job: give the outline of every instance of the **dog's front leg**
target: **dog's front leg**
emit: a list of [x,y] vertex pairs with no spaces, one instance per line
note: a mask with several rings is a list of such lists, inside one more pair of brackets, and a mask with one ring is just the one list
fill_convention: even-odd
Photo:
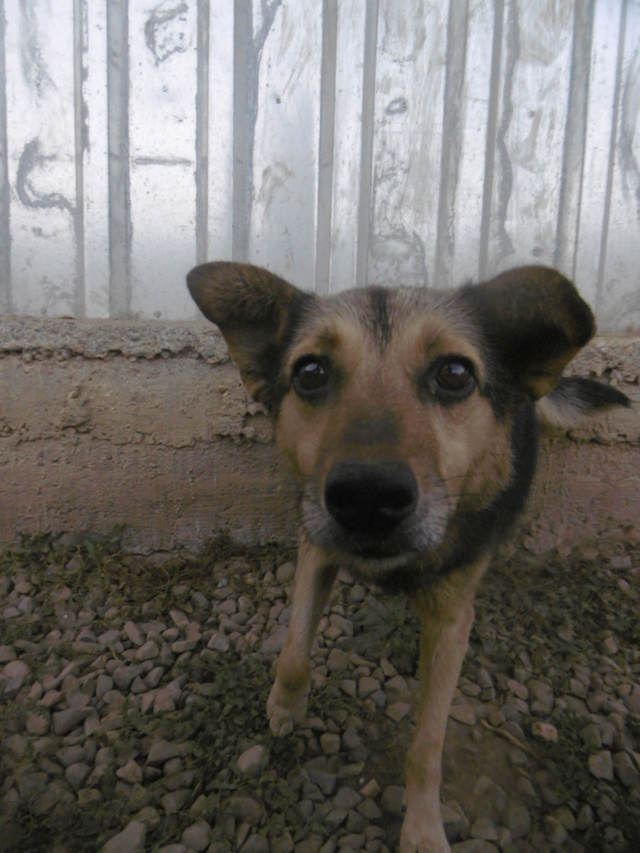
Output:
[[468,638],[473,619],[473,601],[476,587],[486,568],[488,558],[470,567],[456,572],[417,596],[417,605],[421,622],[419,677],[419,704],[415,737],[407,758],[406,813],[401,835],[400,853],[449,853],[450,848],[445,835],[440,812],[440,790],[442,755],[449,709],[468,644]]
[[305,718],[311,669],[310,653],[317,626],[323,611],[336,575],[336,569],[327,564],[327,558],[303,537],[299,550],[290,623],[285,641],[277,664],[276,677],[267,702],[267,711],[272,732],[280,737],[290,733],[294,724]]

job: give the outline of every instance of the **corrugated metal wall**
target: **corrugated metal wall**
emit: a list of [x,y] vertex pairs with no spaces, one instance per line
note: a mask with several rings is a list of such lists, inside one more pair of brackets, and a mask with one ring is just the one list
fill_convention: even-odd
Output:
[[629,0],[288,0],[4,0],[0,17],[0,312],[27,315],[190,319],[197,316],[184,288],[184,273],[195,261],[231,257],[263,264],[304,287],[326,292],[368,282],[423,284],[443,288],[523,262],[552,263],[574,278],[598,312],[601,328],[619,332],[640,326],[640,1]]

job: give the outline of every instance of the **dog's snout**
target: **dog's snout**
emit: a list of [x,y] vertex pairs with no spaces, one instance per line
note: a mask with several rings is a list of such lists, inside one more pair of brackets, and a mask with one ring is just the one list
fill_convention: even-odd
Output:
[[411,469],[405,464],[398,462],[390,462],[378,464],[368,464],[356,462],[343,462],[335,465],[327,477],[325,484],[325,504],[329,513],[344,529],[350,532],[384,537],[415,511],[418,499],[418,486]]

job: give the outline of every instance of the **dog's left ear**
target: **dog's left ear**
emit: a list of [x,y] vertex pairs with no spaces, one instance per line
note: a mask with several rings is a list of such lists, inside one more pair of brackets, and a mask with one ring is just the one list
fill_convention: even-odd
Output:
[[558,381],[566,365],[590,339],[595,331],[595,321],[591,310],[570,281],[555,270],[541,266],[525,266],[505,272],[487,282],[466,287],[462,296],[470,306],[474,317],[478,317],[483,331],[500,364],[530,397],[537,399],[549,393]]
[[187,284],[192,297],[204,315],[219,327],[227,343],[231,357],[239,368],[244,384],[252,397],[272,410],[277,400],[277,383],[283,351],[291,337],[306,302],[313,301],[314,297],[301,291],[265,269],[252,265],[227,262],[210,262],[196,267],[187,274]]

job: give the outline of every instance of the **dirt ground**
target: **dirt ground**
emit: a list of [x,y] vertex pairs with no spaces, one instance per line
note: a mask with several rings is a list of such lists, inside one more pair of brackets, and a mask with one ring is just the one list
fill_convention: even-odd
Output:
[[[46,539],[7,551],[0,560],[0,739],[0,850],[67,853],[97,850],[134,826],[143,836],[131,850],[271,851],[275,853],[397,849],[404,753],[412,733],[412,712],[395,721],[389,711],[415,694],[417,622],[406,599],[363,589],[345,577],[338,583],[314,651],[314,681],[307,723],[282,742],[269,734],[264,707],[272,677],[278,637],[286,625],[291,585],[291,552],[273,547],[251,551],[220,540],[204,556],[165,560],[122,555],[116,536],[108,541]],[[640,833],[640,530],[630,527],[609,538],[539,554],[528,551],[523,536],[501,554],[483,582],[469,648],[450,719],[445,750],[442,794],[446,826],[454,851],[633,851]],[[61,731],[59,714],[79,706],[86,712],[71,730]],[[259,767],[241,772],[238,760],[255,746],[261,747]],[[153,759],[153,749],[160,741],[176,748],[163,766]],[[150,642],[158,645],[153,671],[137,663]],[[379,683],[379,689],[364,697],[359,684],[363,675]],[[206,832],[206,847],[189,846],[197,829]],[[134,664],[141,683],[118,676]],[[22,661],[24,678],[17,686],[7,674],[17,672]],[[159,698],[176,685],[172,700],[163,706]],[[331,665],[337,651],[344,657],[341,667]],[[334,750],[325,735],[338,736]],[[111,691],[97,688],[111,679]]]

